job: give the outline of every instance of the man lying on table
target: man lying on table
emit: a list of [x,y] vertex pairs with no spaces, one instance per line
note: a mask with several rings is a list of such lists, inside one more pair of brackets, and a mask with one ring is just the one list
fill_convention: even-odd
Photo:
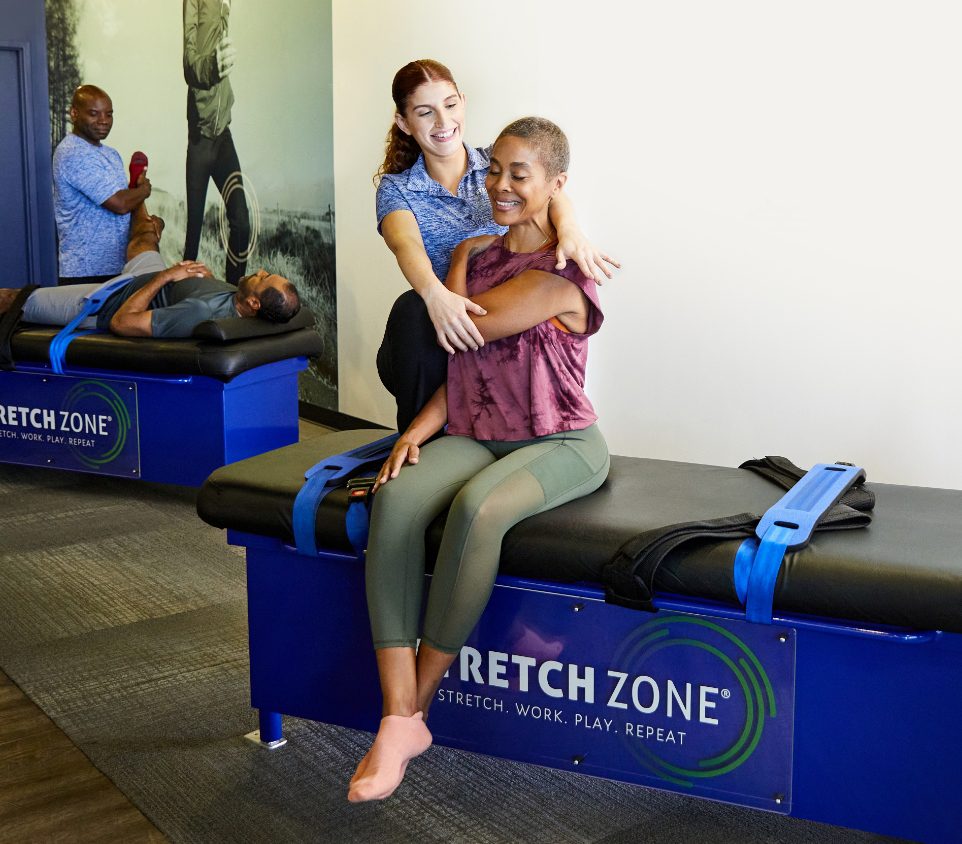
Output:
[[[259,317],[278,324],[288,322],[300,309],[300,299],[295,286],[285,278],[262,269],[240,279],[236,287],[215,279],[204,263],[185,261],[167,268],[158,251],[163,224],[159,217],[151,217],[141,205],[132,218],[124,275],[134,275],[131,282],[108,297],[95,317],[85,320],[81,327],[107,330],[120,336],[174,338],[189,337],[200,322],[227,317]],[[85,298],[105,284],[78,284],[58,287],[39,288],[30,295],[23,308],[22,320],[29,322],[51,325],[66,325],[81,311]],[[0,315],[8,309],[20,290],[0,288]]]

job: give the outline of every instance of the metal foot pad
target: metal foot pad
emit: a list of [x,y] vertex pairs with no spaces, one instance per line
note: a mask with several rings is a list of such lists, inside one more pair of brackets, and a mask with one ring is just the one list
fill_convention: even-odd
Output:
[[283,737],[277,740],[268,742],[261,740],[259,729],[249,733],[244,736],[245,739],[254,743],[263,749],[268,750],[275,750],[287,744],[287,739]]

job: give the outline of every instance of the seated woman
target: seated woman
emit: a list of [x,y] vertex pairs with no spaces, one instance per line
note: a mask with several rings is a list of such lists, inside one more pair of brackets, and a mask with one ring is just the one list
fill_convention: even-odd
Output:
[[[355,802],[388,797],[401,783],[408,761],[426,750],[433,740],[424,719],[442,677],[481,616],[494,586],[504,533],[521,520],[597,490],[608,474],[608,451],[583,388],[588,339],[603,323],[596,286],[572,261],[563,269],[556,269],[555,234],[547,209],[566,181],[569,143],[559,128],[548,120],[530,117],[509,124],[495,142],[485,183],[496,222],[509,228],[503,236],[486,235],[466,240],[455,249],[447,280],[448,288],[482,306],[486,314],[472,317],[485,342],[477,351],[460,352],[449,358],[447,380],[401,436],[378,475],[366,567],[367,596],[383,698],[383,716],[375,742],[351,781],[348,799]],[[416,649],[425,566],[424,534],[429,522],[451,505],[430,588],[420,644]],[[447,434],[419,448],[447,424]]]

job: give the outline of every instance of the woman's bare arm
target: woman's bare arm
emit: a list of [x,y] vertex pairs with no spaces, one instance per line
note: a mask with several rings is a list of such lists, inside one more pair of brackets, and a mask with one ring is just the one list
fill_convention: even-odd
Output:
[[468,297],[466,280],[468,263],[470,258],[487,248],[498,238],[494,235],[481,235],[466,239],[457,245],[453,251],[445,284],[449,290],[463,297]]
[[446,384],[442,384],[395,443],[391,453],[378,473],[372,492],[376,492],[379,487],[397,477],[404,465],[417,463],[419,459],[419,446],[443,428],[447,420],[447,391]]
[[483,306],[487,312],[484,316],[472,317],[486,342],[517,334],[556,316],[572,333],[583,333],[587,330],[588,304],[586,297],[575,284],[562,277],[539,270],[528,270],[471,300]]

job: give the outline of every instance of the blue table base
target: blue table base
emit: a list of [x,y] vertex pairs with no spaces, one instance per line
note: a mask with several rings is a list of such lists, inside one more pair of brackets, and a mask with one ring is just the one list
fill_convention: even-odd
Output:
[[[929,842],[957,841],[962,818],[958,697],[962,688],[962,635],[921,632],[778,614],[771,625],[748,623],[738,609],[687,598],[658,598],[656,614],[606,604],[597,588],[500,577],[484,616],[438,691],[428,722],[437,743],[490,755],[733,803],[796,817]],[[380,697],[365,605],[362,564],[349,555],[322,552],[318,557],[304,556],[275,539],[228,531],[229,542],[247,547],[252,705],[259,710],[262,741],[281,739],[283,714],[374,732],[380,717]]]
[[[292,358],[253,368],[226,382],[200,375],[171,376],[93,369],[71,369],[67,375],[57,375],[47,366],[19,364],[15,371],[0,371],[0,402],[5,408],[0,417],[0,462],[80,471],[190,486],[200,486],[215,468],[298,441],[297,375],[308,364],[305,358]],[[118,431],[117,420],[124,421]]]

